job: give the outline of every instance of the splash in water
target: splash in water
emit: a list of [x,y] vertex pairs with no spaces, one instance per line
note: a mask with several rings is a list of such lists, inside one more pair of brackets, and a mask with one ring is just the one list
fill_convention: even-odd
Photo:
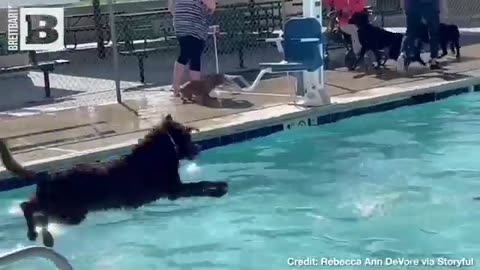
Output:
[[195,174],[199,172],[200,170],[200,168],[196,163],[192,162],[193,163],[189,163],[186,167],[186,172],[189,174]]
[[21,201],[14,201],[10,207],[8,209],[9,214],[16,216],[21,216],[23,214],[21,209],[20,206]]

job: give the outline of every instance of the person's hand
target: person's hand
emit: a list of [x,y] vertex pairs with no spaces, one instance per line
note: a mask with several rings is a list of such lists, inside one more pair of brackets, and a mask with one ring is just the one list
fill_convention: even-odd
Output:
[[213,14],[214,11],[216,7],[216,1],[214,0],[202,0],[202,3],[207,7],[207,11],[209,14]]

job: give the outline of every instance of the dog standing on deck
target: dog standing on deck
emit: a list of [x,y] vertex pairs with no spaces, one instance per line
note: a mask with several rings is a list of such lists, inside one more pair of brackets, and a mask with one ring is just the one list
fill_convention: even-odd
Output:
[[197,81],[190,81],[181,86],[180,91],[182,99],[184,103],[193,103],[195,102],[201,105],[206,105],[211,103],[215,98],[210,97],[210,93],[218,86],[223,84],[227,81],[225,75],[221,74],[215,74],[213,75],[208,75]]
[[356,67],[359,62],[363,60],[366,52],[371,51],[373,52],[376,58],[377,64],[376,68],[381,67],[381,56],[380,51],[386,49],[388,50],[388,59],[398,59],[401,52],[402,43],[403,39],[403,35],[399,33],[394,33],[373,25],[369,22],[369,16],[367,12],[357,12],[350,18],[349,23],[355,25],[358,29],[359,40],[361,45],[361,49],[356,63]]
[[[69,225],[76,225],[81,223],[89,212],[113,209],[135,209],[164,197],[173,200],[182,197],[202,196],[215,197],[221,197],[227,193],[228,187],[227,182],[214,182],[204,181],[192,183],[182,183],[178,172],[180,160],[186,159],[193,160],[199,152],[199,147],[192,142],[191,133],[194,129],[175,122],[169,114],[163,122],[146,135],[143,141],[134,147],[131,154],[116,160],[103,163],[88,165],[78,165],[66,171],[50,175],[48,180],[36,183],[36,191],[31,198],[20,205],[27,223],[28,239],[32,241],[36,240],[38,235],[35,229],[36,225],[41,225],[44,244],[51,248],[54,244],[54,239],[47,229],[48,222],[52,221],[58,223]],[[21,177],[33,180],[34,173],[28,170],[15,161],[4,141],[0,139],[0,154],[6,169]]]
[[[441,58],[448,55],[448,49],[449,45],[452,52],[459,60],[461,56],[460,51],[460,31],[457,25],[440,23],[439,28],[439,43],[442,54],[438,57]],[[423,43],[429,43],[430,38],[429,37],[428,26],[424,23],[417,29],[419,36],[419,40]],[[420,46],[419,50],[422,48]]]

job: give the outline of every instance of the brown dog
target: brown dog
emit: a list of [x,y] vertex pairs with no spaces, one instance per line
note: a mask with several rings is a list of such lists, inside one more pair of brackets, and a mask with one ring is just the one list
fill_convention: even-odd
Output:
[[[221,197],[227,193],[228,187],[227,182],[215,182],[203,181],[191,183],[183,183],[178,172],[180,159],[194,159],[199,152],[199,147],[192,142],[191,133],[193,129],[176,122],[168,115],[161,124],[148,133],[142,142],[135,146],[130,154],[112,161],[102,163],[78,165],[68,170],[50,175],[48,180],[36,182],[36,191],[30,199],[25,201],[20,205],[27,223],[28,239],[35,241],[38,235],[35,229],[36,224],[41,226],[44,245],[51,247],[54,243],[54,239],[47,229],[48,222],[52,221],[68,225],[76,225],[81,223],[89,212],[113,209],[135,209],[163,197],[173,200],[182,197],[202,196],[213,197]],[[0,139],[0,154],[6,169],[23,178],[34,180],[34,174],[15,161],[4,141]]]
[[209,95],[216,87],[225,83],[227,78],[222,74],[215,74],[213,75],[208,75],[197,81],[191,81],[186,83],[181,87],[180,92],[184,103],[193,103],[195,102],[201,105],[211,104],[216,99],[211,97]]

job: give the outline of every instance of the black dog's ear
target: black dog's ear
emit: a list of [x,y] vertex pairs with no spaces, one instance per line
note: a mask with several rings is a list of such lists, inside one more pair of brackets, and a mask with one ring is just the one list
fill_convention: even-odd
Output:
[[157,126],[158,128],[163,129],[161,128],[166,129],[164,128],[168,129],[171,126],[174,121],[172,116],[170,115],[172,114],[169,114],[163,118]]

